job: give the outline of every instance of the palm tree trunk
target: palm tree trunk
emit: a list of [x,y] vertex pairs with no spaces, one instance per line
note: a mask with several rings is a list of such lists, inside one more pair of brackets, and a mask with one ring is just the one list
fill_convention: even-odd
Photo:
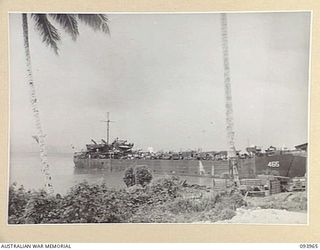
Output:
[[36,127],[37,135],[39,140],[40,154],[41,166],[41,170],[44,176],[45,188],[48,193],[52,194],[54,191],[51,181],[50,168],[47,157],[47,153],[44,135],[41,125],[38,106],[32,72],[31,61],[29,42],[28,25],[27,14],[23,13],[22,16],[23,33],[24,43],[24,47],[26,60],[27,78],[29,87],[30,95],[30,100],[32,108],[33,116]]
[[234,180],[237,186],[239,184],[239,180],[237,168],[236,156],[236,152],[234,140],[234,135],[233,108],[232,103],[231,86],[230,71],[229,56],[228,43],[227,22],[227,18],[225,13],[221,13],[221,22],[222,44],[223,51],[224,73],[225,99],[226,117],[226,124],[228,144],[229,148],[228,153],[228,157],[231,162],[231,169]]

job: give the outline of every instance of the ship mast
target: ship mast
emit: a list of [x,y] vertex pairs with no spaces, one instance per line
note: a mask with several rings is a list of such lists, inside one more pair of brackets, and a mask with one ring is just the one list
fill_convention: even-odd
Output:
[[115,121],[111,121],[109,117],[109,112],[107,112],[107,119],[105,120],[101,120],[101,122],[106,122],[107,124],[106,137],[107,145],[109,145],[110,130],[110,122],[114,122]]

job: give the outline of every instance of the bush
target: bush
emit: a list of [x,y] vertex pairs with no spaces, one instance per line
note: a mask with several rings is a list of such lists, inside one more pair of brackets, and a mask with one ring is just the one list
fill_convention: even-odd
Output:
[[176,214],[183,213],[200,212],[207,211],[215,207],[215,202],[213,199],[207,198],[193,199],[180,197],[176,199],[172,202],[168,204],[168,210]]
[[49,196],[45,191],[27,192],[12,188],[9,197],[9,224],[25,223],[29,224],[52,223],[106,223],[125,222],[132,214],[132,210],[128,201],[131,199],[128,193],[123,190],[118,191],[109,189],[104,185],[93,185],[83,182],[75,186],[64,196]]
[[131,167],[127,169],[126,168],[124,175],[123,180],[128,188],[129,187],[136,185],[135,184],[135,176],[134,171],[132,167]]
[[149,169],[145,166],[137,166],[135,169],[136,180],[136,184],[143,186],[145,186],[151,182],[152,178],[153,178],[151,173]]
[[130,186],[138,185],[145,186],[150,183],[152,179],[152,175],[148,168],[145,166],[138,166],[134,167],[129,167],[129,168],[125,170],[124,178],[123,179],[127,187],[132,187]]
[[50,196],[43,190],[39,190],[41,191],[32,192],[26,205],[25,208],[23,217],[24,223],[29,224],[50,223],[54,223],[59,221],[60,213],[60,200],[55,198],[54,196]]
[[228,208],[232,210],[235,210],[240,207],[245,206],[247,205],[243,197],[240,193],[234,193],[222,192],[218,194],[217,195],[215,199],[216,199],[216,203],[219,203],[219,205],[225,208]]
[[191,189],[198,194],[201,190],[183,187],[178,177],[170,177],[155,180],[148,185],[136,185],[126,189],[116,190],[108,188],[105,184],[100,185],[84,182],[73,186],[65,196],[58,195],[54,196],[48,195],[44,190],[36,191],[26,191],[23,187],[17,188],[15,184],[11,186],[9,192],[9,224],[16,224],[64,223],[122,223],[133,222],[146,223],[189,222],[209,220],[214,221],[232,217],[235,209],[241,205],[243,201],[242,196],[235,194],[229,194],[225,193],[204,197],[200,195],[196,199],[184,197],[182,194],[190,192],[185,189]]
[[64,211],[60,220],[67,223],[113,223],[126,222],[135,210],[134,204],[131,201],[133,196],[125,190],[116,190],[108,188],[105,184],[101,185],[89,185],[87,182],[79,184],[70,190],[70,191],[62,200],[62,211]]
[[180,183],[180,179],[179,178],[175,176],[170,176],[172,177],[164,178],[160,178],[151,183],[151,192],[160,199],[164,200],[173,199],[179,196],[179,191],[181,191],[182,187]]
[[229,209],[230,208],[226,208],[222,209],[220,213],[219,213],[217,217],[219,218],[216,220],[228,220],[235,216],[236,214],[235,210]]
[[23,186],[20,186],[18,189],[16,183],[13,183],[9,188],[9,207],[8,211],[9,223],[18,224],[24,223],[23,217],[26,205],[27,205],[28,201],[30,198],[31,194],[25,190]]

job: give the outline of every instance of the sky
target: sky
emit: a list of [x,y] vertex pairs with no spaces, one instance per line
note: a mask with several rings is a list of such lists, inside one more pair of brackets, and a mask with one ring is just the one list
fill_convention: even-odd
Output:
[[[42,42],[38,33],[34,28],[33,21],[29,19],[30,45],[33,75],[37,93],[41,119],[49,150],[63,152],[71,151],[71,144],[80,150],[92,139],[99,140],[106,137],[106,124],[102,122],[110,111],[111,125],[111,140],[117,137],[134,143],[136,149],[175,150],[199,149],[206,150],[222,150],[227,148],[223,69],[220,17],[218,13],[168,14],[125,14],[107,13],[111,35],[95,32],[85,25],[79,24],[80,35],[75,42],[60,29],[62,39],[58,56]],[[229,49],[234,118],[235,144],[237,149],[243,149],[250,145],[258,145],[266,148],[272,145],[279,147],[285,146],[290,148],[308,141],[308,93],[310,22],[310,14],[306,12],[279,12],[275,13],[227,13],[228,23]],[[13,151],[27,150],[32,151],[38,148],[32,135],[36,135],[29,98],[23,43],[21,14],[10,13],[10,34],[10,144]]]

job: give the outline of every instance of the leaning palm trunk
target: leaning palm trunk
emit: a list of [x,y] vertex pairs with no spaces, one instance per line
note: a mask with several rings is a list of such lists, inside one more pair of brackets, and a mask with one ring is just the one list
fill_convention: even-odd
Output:
[[231,171],[236,185],[239,185],[239,180],[236,162],[236,152],[234,140],[234,135],[233,110],[232,103],[231,86],[230,71],[229,58],[228,43],[227,22],[227,18],[225,13],[221,13],[221,22],[222,44],[223,51],[224,73],[225,99],[226,117],[226,124],[228,144],[229,148],[228,153],[228,157],[231,161]]
[[33,116],[36,128],[40,150],[41,170],[44,176],[45,188],[48,193],[52,194],[54,191],[51,181],[50,168],[47,157],[47,153],[44,135],[41,124],[38,105],[37,101],[35,88],[33,80],[30,51],[29,45],[28,22],[27,18],[27,14],[22,14],[23,33],[26,62],[27,73],[27,77],[30,93],[30,99],[32,108]]

